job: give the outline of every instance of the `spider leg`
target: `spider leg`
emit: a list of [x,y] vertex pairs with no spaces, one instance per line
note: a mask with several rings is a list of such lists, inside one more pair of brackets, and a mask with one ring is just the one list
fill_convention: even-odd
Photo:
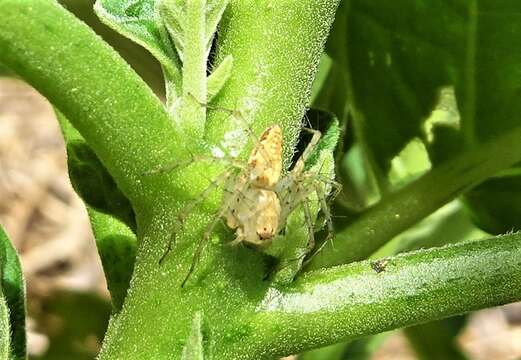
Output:
[[229,177],[232,172],[231,170],[223,173],[219,175],[216,179],[212,180],[208,186],[199,194],[197,199],[189,202],[178,212],[174,230],[168,241],[166,248],[161,257],[158,264],[162,264],[165,259],[172,249],[175,244],[176,240],[176,235],[178,231],[182,228],[186,219],[191,213],[194,208],[201,203],[207,199],[211,193],[213,191],[229,178]]
[[317,250],[312,253],[304,263],[303,266],[305,266],[326,246],[328,242],[333,240],[334,232],[332,218],[327,201],[326,202],[325,196],[320,186],[315,183],[314,185],[317,196],[320,202],[321,209],[324,214],[326,220],[327,230],[327,235],[324,241]]
[[206,229],[204,234],[202,238],[199,242],[195,252],[188,272],[182,282],[180,287],[183,287],[189,279],[200,259],[200,257],[205,246],[210,238],[211,234],[213,230],[220,220],[222,216],[216,216]]
[[228,245],[233,247],[238,245],[244,241],[244,235],[240,228],[238,228],[236,232],[236,238],[232,241],[227,244]]
[[172,249],[176,242],[176,240],[175,236],[176,232],[172,232],[172,233],[167,244],[167,246],[161,257],[158,262],[160,266],[163,262]]
[[302,154],[296,162],[292,172],[297,172],[299,173],[303,171],[305,163],[318,143],[322,135],[320,131],[308,128],[303,128],[304,131],[308,131],[312,134],[312,138],[306,147]]
[[308,201],[304,201],[303,204],[304,215],[306,223],[308,229],[309,237],[306,254],[308,254],[314,249],[315,245],[314,229],[312,217]]
[[334,201],[337,196],[341,193],[342,189],[342,184],[338,182],[333,180],[329,180],[327,184],[331,185],[333,190],[332,191],[329,196],[327,203],[330,204]]
[[232,204],[237,199],[233,196],[231,196],[226,199],[224,203],[215,215],[213,220],[207,227],[202,238],[201,239],[198,244],[195,252],[188,272],[181,284],[181,287],[183,287],[189,279],[195,268],[199,262],[202,252],[207,244],[214,229],[217,224],[230,208]]
[[[309,236],[307,245],[305,250],[298,248],[295,257],[284,259],[279,264],[277,271],[281,271],[291,266],[294,262],[298,262],[305,258],[312,250],[315,246],[314,228],[313,224],[313,220],[309,206],[309,203],[306,199],[301,202],[304,215],[304,219],[308,232]],[[306,264],[308,262],[303,262],[302,266]]]
[[342,191],[342,184],[336,181],[323,176],[318,176],[317,180],[330,186],[331,190],[329,194],[327,195],[324,194],[324,198],[328,197],[327,198],[327,204],[330,205]]
[[327,196],[328,200],[327,203],[330,204],[339,194],[342,190],[342,184],[325,176],[320,174],[316,174],[312,173],[308,174],[307,173],[302,176],[306,178],[312,179],[312,181],[319,181],[326,184],[327,185],[331,186],[332,190],[330,194]]
[[263,148],[258,138],[253,131],[250,124],[246,120],[243,115],[239,110],[234,110],[226,108],[208,104],[198,100],[192,93],[188,94],[201,106],[205,107],[209,109],[223,112],[228,114],[241,122],[250,139],[251,139],[253,143],[255,148],[259,149],[259,151],[266,160],[270,158]]
[[333,226],[332,217],[325,195],[322,190],[322,189],[319,185],[315,183],[314,185],[317,196],[320,202],[322,213],[323,211],[326,221],[327,228],[328,230],[328,234],[326,238],[325,243],[333,238],[334,234],[334,230]]
[[219,157],[221,156],[203,155],[191,155],[190,158],[184,161],[176,161],[165,164],[154,168],[143,173],[144,176],[148,176],[156,174],[162,174],[171,172],[180,168],[188,167],[192,164],[203,161],[221,161],[231,166],[242,170],[245,168],[244,164],[240,161],[231,157],[227,156]]

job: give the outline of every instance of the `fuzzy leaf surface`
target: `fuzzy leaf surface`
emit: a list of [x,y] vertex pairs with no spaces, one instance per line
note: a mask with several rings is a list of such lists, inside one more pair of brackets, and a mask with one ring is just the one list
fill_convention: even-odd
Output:
[[[25,321],[26,311],[25,288],[25,284],[19,258],[17,253],[1,226],[0,227],[0,289],[8,309],[10,334],[10,359],[19,360],[26,359],[26,344]],[[0,319],[2,316],[2,309],[0,309]],[[6,345],[0,343],[0,347]]]

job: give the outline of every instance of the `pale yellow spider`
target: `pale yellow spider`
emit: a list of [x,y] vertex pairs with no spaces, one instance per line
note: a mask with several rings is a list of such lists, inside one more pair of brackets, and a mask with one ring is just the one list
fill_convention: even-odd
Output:
[[[209,196],[212,191],[221,186],[224,191],[221,206],[207,227],[197,247],[189,270],[181,285],[183,287],[195,269],[203,250],[219,221],[224,219],[228,227],[235,230],[236,238],[231,244],[247,243],[262,248],[267,247],[275,236],[283,231],[289,215],[302,204],[309,235],[307,255],[315,247],[314,234],[314,223],[308,203],[309,196],[314,192],[326,219],[329,237],[334,233],[325,191],[324,183],[338,189],[340,185],[334,181],[305,170],[305,164],[322,135],[318,130],[305,129],[313,134],[312,139],[300,157],[286,174],[282,177],[282,129],[277,125],[272,125],[265,130],[258,139],[251,133],[255,145],[248,159],[244,164],[235,159],[218,159],[230,162],[230,168],[224,172],[205,190],[198,196],[198,200],[190,203],[181,211],[178,217],[179,223],[182,224],[195,206]],[[172,248],[176,230],[168,244],[165,252],[160,260],[160,264]],[[149,173],[172,171],[177,165],[153,170]],[[201,156],[192,158],[189,163],[199,160],[214,159],[215,157]],[[234,116],[241,116],[237,111],[228,111]]]

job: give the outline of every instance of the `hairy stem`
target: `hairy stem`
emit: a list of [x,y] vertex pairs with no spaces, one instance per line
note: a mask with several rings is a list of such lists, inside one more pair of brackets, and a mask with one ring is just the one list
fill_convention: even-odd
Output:
[[[232,247],[225,245],[234,235],[222,227],[217,227],[212,233],[190,278],[184,287],[180,286],[191,265],[196,247],[205,236],[207,226],[214,220],[215,212],[220,204],[220,188],[191,209],[179,232],[175,219],[183,205],[198,198],[209,180],[215,179],[217,169],[206,162],[195,163],[186,169],[177,171],[169,179],[183,179],[187,184],[183,191],[179,191],[175,203],[163,208],[156,206],[154,216],[140,224],[142,237],[136,260],[133,277],[123,309],[111,323],[99,359],[179,359],[196,313],[201,313],[206,351],[214,354],[227,343],[240,339],[247,330],[242,326],[244,314],[252,312],[256,303],[263,298],[268,283],[266,279],[267,269],[264,256],[258,251],[244,247]],[[337,5],[336,1],[323,0],[303,1],[270,1],[236,0],[231,2],[225,13],[218,38],[220,60],[230,53],[234,60],[231,77],[208,110],[209,122],[205,130],[208,142],[220,145],[225,134],[244,124],[238,123],[219,107],[241,110],[254,125],[254,130],[262,131],[269,125],[277,123],[286,129],[294,129],[285,133],[288,149],[295,143],[312,80]],[[177,234],[174,248],[162,264],[157,264],[173,232]],[[246,136],[225,138],[245,142],[249,141]],[[259,358],[252,350],[248,358]],[[292,154],[289,150],[286,155],[289,161]],[[190,158],[188,152],[182,160]]]
[[0,0],[0,61],[16,72],[39,91],[68,118],[83,136],[109,171],[123,191],[135,205],[151,198],[149,192],[159,190],[159,183],[149,187],[142,186],[149,181],[141,175],[153,165],[174,158],[183,143],[174,130],[170,119],[163,106],[146,85],[131,69],[112,48],[107,45],[89,28],[55,2],[44,0]]
[[262,302],[257,306],[255,314],[248,325],[254,336],[241,338],[241,343],[231,344],[222,350],[222,358],[241,358],[237,355],[247,348],[250,352],[253,346],[266,357],[295,353],[308,349],[401,327],[434,320],[474,310],[521,300],[521,233],[410,253],[390,258],[381,272],[375,272],[369,260],[308,273],[286,288],[270,289]]
[[[337,0],[282,1],[232,0],[228,6],[220,26],[218,41],[217,64],[229,55],[233,55],[233,68],[231,76],[221,93],[215,99],[215,104],[230,109],[240,110],[246,120],[258,134],[272,124],[280,124],[284,133],[284,157],[286,165],[290,163],[302,124],[302,119],[309,100],[311,87],[331,24],[338,4]],[[237,129],[238,125],[243,126],[222,112],[211,115],[206,130],[206,137],[212,142],[220,142],[227,133]]]
[[206,108],[200,105],[197,101],[206,102],[207,94],[206,61],[206,32],[205,19],[206,0],[195,0],[186,2],[186,22],[190,28],[185,31],[186,36],[183,63],[183,106],[181,112],[181,119],[180,123],[188,134],[196,138],[201,138],[203,134],[206,117]]

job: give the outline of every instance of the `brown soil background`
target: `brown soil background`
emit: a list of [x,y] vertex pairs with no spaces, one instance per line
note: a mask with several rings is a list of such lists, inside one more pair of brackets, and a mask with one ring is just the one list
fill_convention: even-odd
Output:
[[[100,345],[109,310],[109,296],[85,209],[83,204],[73,191],[67,176],[64,144],[51,107],[43,97],[19,80],[3,78],[0,82],[0,222],[4,227],[20,254],[27,285],[28,313],[28,348],[32,359],[93,359]],[[512,360],[521,358],[521,304],[512,304],[507,306],[484,310],[474,313],[457,341],[471,360]],[[401,331],[395,331],[373,356],[374,360],[407,360],[416,358]]]

